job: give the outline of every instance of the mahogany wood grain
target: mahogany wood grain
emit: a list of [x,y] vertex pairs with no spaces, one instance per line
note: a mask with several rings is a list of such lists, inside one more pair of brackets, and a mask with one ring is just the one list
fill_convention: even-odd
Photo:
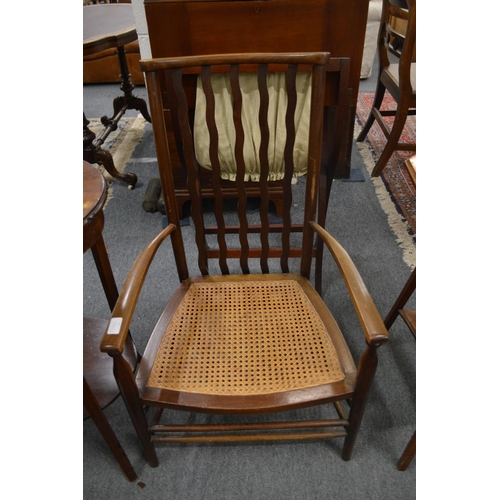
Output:
[[[350,158],[368,10],[369,0],[284,0],[250,1],[145,0],[145,9],[152,54],[153,58],[232,53],[328,51],[334,57],[342,57],[348,60],[346,88],[351,89],[348,96],[338,94],[339,76],[335,71],[327,75],[325,94],[325,129],[323,167],[331,178],[348,178],[350,174]],[[190,198],[183,175],[182,161],[172,143],[171,153],[174,166],[175,187],[179,213]],[[283,194],[281,184],[270,193],[270,199],[275,204],[278,216],[287,211],[281,208]],[[347,121],[338,124],[334,118],[344,116],[344,110],[336,114],[336,109],[346,106]],[[237,190],[223,182],[226,187],[226,196],[238,197]],[[213,192],[205,187],[206,181],[201,183],[204,197],[213,198]],[[175,142],[174,135],[167,122],[167,132],[171,142]],[[197,82],[193,77],[188,84],[194,90]],[[328,188],[332,183],[325,182],[321,187]]]
[[[351,106],[356,106],[360,76],[369,0],[308,0],[250,1],[240,2],[236,1],[144,0],[145,9],[153,58],[212,54],[270,52],[268,53],[328,51],[334,57],[348,57],[351,62],[349,74],[349,86],[352,90]],[[332,74],[327,83],[328,89],[335,79]],[[331,104],[328,95],[325,103]]]

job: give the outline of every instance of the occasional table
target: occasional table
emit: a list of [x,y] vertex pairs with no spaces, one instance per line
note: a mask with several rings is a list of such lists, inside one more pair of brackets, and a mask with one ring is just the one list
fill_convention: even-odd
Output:
[[[113,374],[113,362],[111,356],[100,352],[100,341],[108,325],[108,320],[84,316],[83,321],[83,390],[84,418],[91,418],[111,450],[127,478],[131,481],[136,479],[137,475],[108,421],[104,413],[103,409],[116,399],[120,393]],[[107,184],[101,173],[88,162],[83,161],[83,252],[91,249],[110,309],[114,307],[118,297],[118,292],[102,235],[104,224],[103,208],[107,197]],[[137,356],[130,338],[125,347],[127,360],[133,368],[137,361]]]
[[139,110],[146,120],[152,122],[148,111],[146,101],[133,94],[134,86],[131,82],[124,47],[128,43],[137,40],[137,33],[131,4],[97,4],[83,7],[83,55],[86,56],[95,54],[110,48],[116,48],[120,66],[121,89],[124,94],[115,98],[113,102],[113,115],[110,119],[106,116],[101,116],[101,123],[106,127],[97,136],[88,128],[89,122],[84,113],[83,120],[83,159],[91,163],[101,163],[110,175],[129,184],[130,189],[134,187],[137,181],[137,176],[133,173],[121,173],[116,169],[110,152],[100,147],[104,142],[111,132],[117,129],[118,122],[127,110],[132,109]]

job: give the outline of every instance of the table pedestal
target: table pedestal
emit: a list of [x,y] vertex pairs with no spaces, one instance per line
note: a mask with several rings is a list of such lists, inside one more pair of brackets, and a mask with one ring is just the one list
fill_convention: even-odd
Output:
[[137,39],[132,8],[131,4],[108,4],[87,6],[83,8],[83,55],[87,56],[95,54],[107,49],[116,48],[120,67],[120,77],[122,81],[120,88],[123,94],[115,98],[113,102],[113,115],[110,119],[105,115],[101,117],[101,122],[105,128],[96,136],[88,127],[89,123],[84,114],[83,123],[83,159],[88,162],[101,164],[111,176],[127,183],[132,190],[137,181],[137,176],[133,173],[120,173],[115,167],[112,156],[109,152],[101,147],[111,132],[117,129],[118,123],[127,110],[138,110],[148,122],[152,122],[145,100],[133,94],[134,86],[131,82],[125,52],[125,45]]

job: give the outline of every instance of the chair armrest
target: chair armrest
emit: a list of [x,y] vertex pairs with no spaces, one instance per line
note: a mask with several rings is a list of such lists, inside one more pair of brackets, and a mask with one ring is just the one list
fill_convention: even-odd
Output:
[[311,220],[310,225],[322,239],[331,253],[340,271],[349,292],[357,314],[364,332],[367,344],[372,345],[377,345],[388,340],[388,332],[378,311],[354,263],[342,246],[325,230],[315,222]]
[[148,271],[152,261],[159,247],[166,237],[176,229],[175,225],[169,224],[164,230],[155,237],[141,253],[135,262],[126,279],[112,313],[112,316],[107,329],[102,338],[100,346],[100,350],[111,355],[121,353],[126,339],[140,293]]

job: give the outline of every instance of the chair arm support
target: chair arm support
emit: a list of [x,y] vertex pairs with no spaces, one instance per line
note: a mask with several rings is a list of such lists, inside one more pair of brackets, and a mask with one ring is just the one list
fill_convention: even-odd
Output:
[[111,319],[107,329],[102,338],[100,346],[100,350],[111,355],[116,354],[121,354],[125,343],[138,299],[149,268],[159,247],[166,237],[176,229],[175,225],[169,224],[164,230],[155,237],[141,253],[135,262],[126,279],[112,313]]
[[348,290],[365,335],[366,341],[368,345],[375,346],[388,340],[388,332],[378,311],[355,265],[352,260],[344,249],[328,232],[312,220],[309,224],[325,243],[333,257],[340,271]]

